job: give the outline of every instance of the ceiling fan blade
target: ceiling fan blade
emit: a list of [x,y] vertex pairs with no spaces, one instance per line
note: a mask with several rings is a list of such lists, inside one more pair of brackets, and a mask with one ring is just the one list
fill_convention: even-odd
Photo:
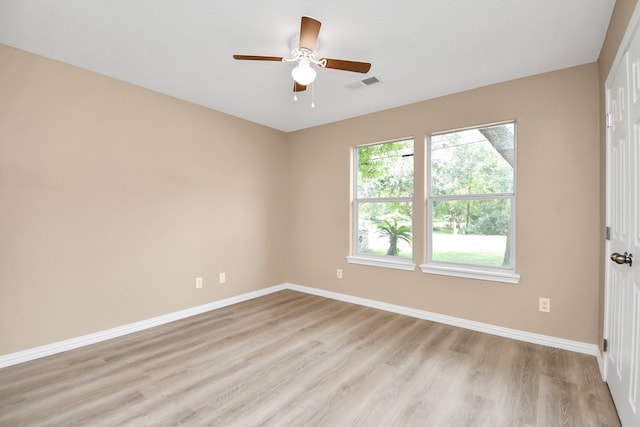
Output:
[[318,37],[321,25],[319,21],[309,17],[303,16],[301,21],[300,38],[300,49],[307,49],[312,52],[314,51]]
[[370,63],[342,60],[325,58],[326,62],[325,68],[328,68],[354,72],[365,73],[369,72],[371,65]]
[[294,86],[293,90],[294,92],[298,92],[305,91],[307,87],[306,85],[302,85],[294,81]]
[[237,60],[252,60],[271,61],[282,61],[283,57],[267,56],[245,55],[233,55],[233,58]]

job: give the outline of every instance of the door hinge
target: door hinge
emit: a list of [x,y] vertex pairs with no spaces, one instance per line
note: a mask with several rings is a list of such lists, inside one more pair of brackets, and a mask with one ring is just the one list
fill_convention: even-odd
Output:
[[605,116],[605,120],[606,126],[607,128],[611,128],[613,125],[613,118],[611,113],[607,113]]
[[607,352],[608,348],[608,341],[607,339],[603,339],[603,352]]
[[611,229],[608,225],[605,229],[605,238],[608,242],[610,240],[611,234]]

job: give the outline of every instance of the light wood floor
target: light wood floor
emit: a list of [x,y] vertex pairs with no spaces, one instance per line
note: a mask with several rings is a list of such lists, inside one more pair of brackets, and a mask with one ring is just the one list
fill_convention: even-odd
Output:
[[291,291],[284,291],[106,342],[0,370],[0,426],[30,425],[71,426],[161,425],[280,426],[620,426],[607,386],[602,382],[594,357],[511,340]]

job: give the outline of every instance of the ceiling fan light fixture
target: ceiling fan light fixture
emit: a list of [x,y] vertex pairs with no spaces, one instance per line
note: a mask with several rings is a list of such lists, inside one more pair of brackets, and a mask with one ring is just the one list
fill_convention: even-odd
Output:
[[327,58],[320,57],[317,51],[318,41],[318,37],[321,25],[320,21],[304,15],[301,19],[300,33],[294,37],[295,41],[292,44],[292,49],[289,56],[238,55],[234,53],[233,58],[237,60],[250,60],[284,62],[286,63],[295,62],[296,67],[291,70],[292,79],[296,82],[293,86],[294,95],[298,92],[306,91],[308,85],[314,82],[316,75],[316,71],[313,63],[316,67],[362,73],[364,74],[368,73],[371,67],[371,63]]
[[291,73],[292,77],[298,84],[303,85],[308,85],[314,81],[316,77],[316,71],[311,67],[309,62],[305,61],[300,61],[299,65],[294,68]]

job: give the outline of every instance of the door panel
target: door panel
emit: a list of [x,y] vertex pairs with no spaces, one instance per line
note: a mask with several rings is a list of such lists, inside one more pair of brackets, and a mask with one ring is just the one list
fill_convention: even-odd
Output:
[[[610,240],[608,244],[608,254],[627,252],[629,236],[629,191],[627,178],[629,163],[629,103],[627,98],[629,85],[628,70],[628,54],[625,54],[619,66],[611,87],[607,91],[609,103],[608,109],[612,115],[611,126],[608,131],[608,162],[607,166],[609,175],[607,196],[608,200],[608,222],[610,229]],[[605,359],[608,384],[621,417],[627,398],[626,374],[627,356],[630,347],[625,332],[625,317],[628,313],[625,306],[625,291],[630,275],[628,266],[615,264],[608,260],[607,267],[607,311],[609,347]]]
[[[629,212],[629,234],[628,251],[640,258],[640,197],[638,193],[640,189],[640,175],[638,171],[640,164],[640,37],[636,36],[629,47],[629,77],[630,81],[629,112],[631,127],[631,139],[629,149],[629,160],[626,175],[628,182]],[[640,396],[638,392],[640,377],[639,367],[640,363],[640,281],[640,259],[635,259],[636,263],[629,270],[629,280],[626,285],[625,296],[629,300],[625,304],[629,312],[625,317],[625,326],[628,330],[626,337],[629,341],[628,360],[629,372],[627,396],[629,412],[627,416],[633,424],[640,425]]]
[[610,86],[606,88],[608,109],[613,118],[607,136],[607,221],[610,227],[610,239],[607,245],[608,254],[632,254],[638,257],[630,264],[618,264],[607,260],[606,269],[606,335],[610,344],[605,359],[605,369],[607,380],[623,426],[640,426],[640,227],[639,169],[640,165],[640,38],[634,37],[616,70]]

